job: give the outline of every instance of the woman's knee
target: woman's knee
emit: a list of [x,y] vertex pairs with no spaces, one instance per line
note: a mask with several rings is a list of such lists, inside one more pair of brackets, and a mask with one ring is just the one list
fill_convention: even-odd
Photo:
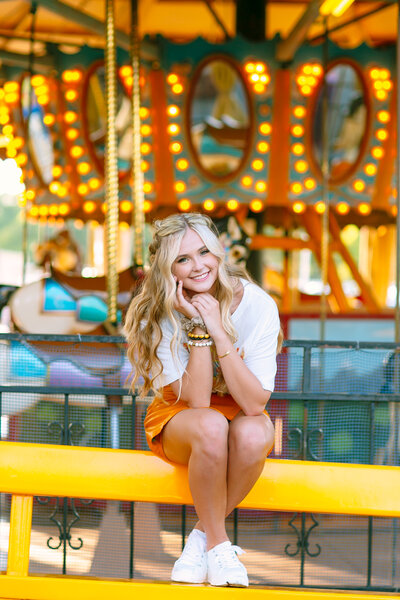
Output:
[[274,428],[271,421],[263,414],[258,417],[249,417],[243,416],[237,422],[233,421],[230,427],[229,438],[229,450],[234,452],[242,457],[244,461],[250,464],[265,459],[272,447],[274,442]]
[[212,409],[196,409],[196,423],[195,430],[192,442],[192,450],[196,450],[213,458],[225,456],[228,445],[228,439],[229,427],[227,419],[220,413]]

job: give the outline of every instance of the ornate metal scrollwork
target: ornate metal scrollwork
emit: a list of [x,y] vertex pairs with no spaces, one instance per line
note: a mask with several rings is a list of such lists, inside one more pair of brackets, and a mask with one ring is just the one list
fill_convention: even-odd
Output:
[[290,458],[296,459],[300,458],[304,460],[310,459],[316,461],[321,460],[322,457],[318,456],[316,452],[312,449],[312,445],[323,440],[324,434],[322,428],[314,428],[305,432],[299,427],[292,427],[287,434],[287,438],[289,442],[296,441],[298,448],[294,451],[294,455]]
[[310,550],[309,539],[312,530],[319,525],[313,514],[309,515],[312,521],[312,525],[306,530],[306,516],[303,512],[301,516],[301,529],[299,529],[294,523],[299,513],[295,513],[289,522],[289,526],[293,529],[297,537],[297,541],[294,550],[290,550],[291,543],[286,544],[285,549],[285,554],[291,557],[295,556],[301,551],[311,557],[315,557],[319,555],[321,551],[321,548],[319,544],[315,544],[316,550],[314,551]]

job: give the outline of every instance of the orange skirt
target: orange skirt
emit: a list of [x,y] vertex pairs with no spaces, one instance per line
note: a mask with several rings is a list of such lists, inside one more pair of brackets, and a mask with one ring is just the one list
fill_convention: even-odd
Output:
[[[182,411],[190,408],[186,402],[178,400],[169,384],[162,389],[163,396],[154,400],[148,407],[144,423],[146,438],[150,450],[163,459],[169,461],[164,453],[162,443],[162,431],[165,426],[173,416]],[[219,412],[225,416],[230,422],[241,410],[240,406],[236,403],[231,395],[224,395],[212,394],[211,399],[210,408]],[[264,411],[267,416],[268,412]]]

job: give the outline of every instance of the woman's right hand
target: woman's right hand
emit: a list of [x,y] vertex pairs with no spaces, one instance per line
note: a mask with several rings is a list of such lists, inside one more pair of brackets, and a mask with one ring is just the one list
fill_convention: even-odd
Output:
[[179,281],[177,284],[175,304],[174,303],[174,308],[179,312],[188,318],[193,318],[199,316],[199,312],[192,304],[189,297],[183,288],[183,282]]

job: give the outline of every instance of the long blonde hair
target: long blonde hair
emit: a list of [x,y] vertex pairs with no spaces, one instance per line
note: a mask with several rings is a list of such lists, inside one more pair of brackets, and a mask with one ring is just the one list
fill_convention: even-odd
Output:
[[[250,278],[242,268],[229,266],[225,262],[225,252],[218,238],[218,232],[210,217],[197,213],[173,214],[162,220],[155,220],[153,242],[149,245],[150,265],[139,293],[134,297],[126,314],[124,329],[128,344],[127,355],[133,367],[132,389],[142,377],[141,396],[146,396],[150,390],[160,394],[154,385],[156,379],[162,372],[162,364],[157,355],[157,350],[162,338],[161,322],[166,318],[172,323],[173,331],[170,347],[173,359],[177,362],[177,348],[182,339],[181,326],[174,313],[174,305],[176,290],[176,283],[172,274],[172,266],[179,252],[181,241],[189,227],[198,234],[210,252],[215,255],[218,261],[218,276],[215,297],[220,303],[222,323],[225,330],[233,342],[238,339],[230,318],[230,312],[235,286],[239,277]],[[226,388],[221,375],[221,381],[215,381],[214,390],[223,392]]]

